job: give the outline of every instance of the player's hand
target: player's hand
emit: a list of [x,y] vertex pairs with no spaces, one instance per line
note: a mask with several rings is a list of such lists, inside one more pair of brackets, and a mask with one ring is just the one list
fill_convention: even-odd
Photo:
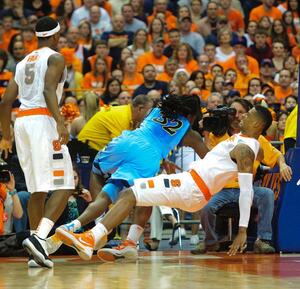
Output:
[[61,122],[57,123],[57,130],[59,137],[59,139],[58,139],[61,145],[67,144],[69,140],[69,133],[67,128],[64,122]]
[[9,182],[5,184],[7,189],[10,191],[13,191],[15,188],[15,180],[14,175],[10,172],[9,171],[10,178]]
[[291,180],[292,176],[292,171],[291,167],[286,164],[284,164],[280,166],[280,175],[283,179],[285,182],[286,180],[286,182]]
[[167,174],[172,174],[176,173],[176,169],[181,171],[183,169],[181,168],[174,163],[169,161],[164,160],[161,165],[161,167],[165,170]]
[[3,138],[2,138],[0,142],[0,152],[1,150],[4,154],[4,155],[5,160],[8,156],[8,153],[12,153],[12,142],[11,140],[7,140]]
[[240,253],[241,253],[246,249],[247,243],[246,244],[247,239],[247,235],[246,230],[244,231],[239,231],[238,235],[237,235],[232,244],[232,245],[229,246],[230,248],[227,254],[231,256],[232,256],[239,252]]
[[90,202],[92,201],[92,197],[90,193],[87,189],[82,189],[81,194],[79,196],[85,200],[85,201],[89,203]]

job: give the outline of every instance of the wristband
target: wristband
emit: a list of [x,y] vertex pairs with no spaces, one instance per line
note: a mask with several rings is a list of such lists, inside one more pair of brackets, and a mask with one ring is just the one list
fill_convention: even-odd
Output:
[[17,194],[17,190],[15,189],[12,191],[7,192],[10,194],[8,195],[15,196],[13,195]]

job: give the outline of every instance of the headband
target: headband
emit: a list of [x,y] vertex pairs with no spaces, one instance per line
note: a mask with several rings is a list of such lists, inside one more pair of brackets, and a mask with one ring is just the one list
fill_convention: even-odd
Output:
[[58,22],[57,25],[54,29],[48,31],[44,31],[38,32],[36,31],[35,33],[37,37],[48,37],[53,35],[60,31],[60,26]]

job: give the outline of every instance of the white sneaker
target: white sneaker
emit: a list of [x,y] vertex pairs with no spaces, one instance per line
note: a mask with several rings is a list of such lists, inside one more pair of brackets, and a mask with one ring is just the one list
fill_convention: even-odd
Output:
[[62,244],[62,243],[58,238],[56,235],[57,234],[53,234],[52,236],[46,239],[46,243],[47,249],[48,254],[50,255],[54,253],[59,249]]
[[199,237],[197,236],[199,235],[192,235],[190,238],[190,245],[197,245],[200,241]]
[[34,260],[33,256],[30,255],[27,263],[28,264],[28,268],[42,268],[42,266],[41,266]]

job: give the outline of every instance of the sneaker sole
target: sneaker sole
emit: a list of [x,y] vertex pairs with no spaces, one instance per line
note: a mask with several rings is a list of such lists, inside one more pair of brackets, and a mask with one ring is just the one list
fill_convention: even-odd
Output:
[[136,261],[138,257],[138,255],[137,250],[133,251],[134,250],[128,250],[128,251],[121,254],[119,251],[112,249],[102,249],[97,251],[97,256],[101,261],[106,262],[113,262],[126,260],[131,261]]
[[29,260],[27,264],[28,264],[28,268],[41,268],[41,267],[35,260],[31,259],[32,260]]
[[56,233],[59,239],[66,245],[75,249],[81,259],[86,260],[90,260],[93,254],[93,251],[90,247],[88,250],[87,246],[82,245],[73,235],[66,231],[62,229],[58,228],[56,231]]
[[50,269],[53,268],[53,262],[50,260],[46,260],[43,254],[37,250],[33,243],[28,239],[25,239],[22,244],[24,248],[25,248],[29,255],[32,255],[37,264],[41,266],[41,267],[45,267]]

